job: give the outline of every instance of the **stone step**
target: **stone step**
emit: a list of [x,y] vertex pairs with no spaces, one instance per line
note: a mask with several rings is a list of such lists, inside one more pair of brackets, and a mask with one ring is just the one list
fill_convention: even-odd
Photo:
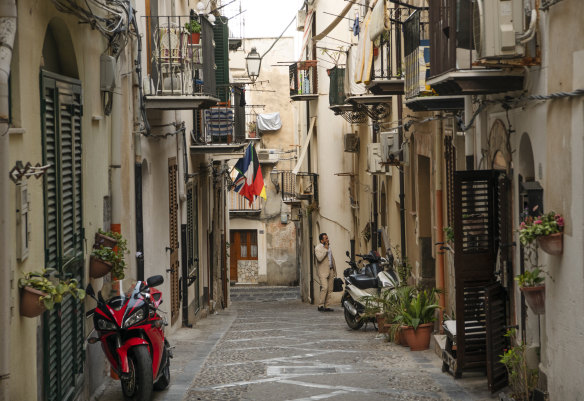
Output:
[[244,300],[251,301],[258,300],[256,301],[290,299],[300,299],[300,287],[274,286],[263,286],[241,285],[230,286],[230,296],[233,301]]

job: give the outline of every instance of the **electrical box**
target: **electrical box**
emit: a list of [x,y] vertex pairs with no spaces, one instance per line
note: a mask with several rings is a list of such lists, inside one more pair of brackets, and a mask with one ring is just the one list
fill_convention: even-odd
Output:
[[369,143],[367,146],[367,156],[368,154],[367,163],[367,171],[371,174],[386,174],[387,168],[382,164],[381,143]]
[[400,147],[398,130],[396,129],[386,132],[381,132],[380,135],[381,151],[382,161],[385,163],[401,160],[401,151]]
[[16,246],[17,258],[21,263],[28,257],[29,251],[29,241],[30,237],[29,222],[29,197],[26,180],[16,186],[16,198],[17,214],[16,223],[17,227]]
[[297,31],[304,31],[304,27],[307,15],[306,10],[302,9],[303,10],[298,10],[297,15],[297,20],[296,18],[297,26]]
[[259,162],[263,164],[268,163],[277,163],[279,160],[279,154],[277,150],[275,149],[257,149],[257,154]]
[[100,58],[100,91],[112,92],[116,86],[116,61],[114,57],[108,55],[102,54]]
[[357,134],[355,133],[347,133],[345,134],[344,135],[344,151],[347,152],[355,153],[359,151],[359,138]]
[[508,58],[523,57],[525,52],[525,47],[516,41],[516,35],[522,33],[524,28],[523,0],[476,0],[473,11],[474,15],[473,27],[475,40],[475,44],[479,58],[487,59],[490,58]]

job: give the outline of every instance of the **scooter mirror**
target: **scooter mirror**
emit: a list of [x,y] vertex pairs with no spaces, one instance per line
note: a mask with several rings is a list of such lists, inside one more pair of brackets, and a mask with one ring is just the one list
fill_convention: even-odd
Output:
[[85,291],[87,295],[88,295],[94,299],[96,299],[94,290],[91,284],[88,284]]
[[350,255],[349,251],[346,251],[346,256],[349,257],[350,257]]

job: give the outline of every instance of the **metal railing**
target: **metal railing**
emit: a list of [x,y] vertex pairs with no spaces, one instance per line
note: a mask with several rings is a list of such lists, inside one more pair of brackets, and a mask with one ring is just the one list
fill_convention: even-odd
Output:
[[389,19],[390,23],[389,29],[382,34],[380,40],[380,45],[378,49],[379,54],[375,58],[372,65],[372,79],[391,79],[403,77],[403,72],[400,64],[394,65],[393,58],[402,52],[402,24],[410,13],[410,9],[397,7],[387,9],[390,15]]
[[148,59],[146,72],[143,84],[145,96],[197,96],[206,95],[215,96],[217,92],[215,81],[214,63],[213,30],[212,25],[204,18],[198,19],[201,26],[200,38],[197,42],[196,35],[188,32],[184,25],[193,17],[185,16],[144,16],[145,32],[142,38]]
[[229,191],[229,210],[232,212],[253,212],[251,211],[259,212],[262,208],[262,204],[261,197],[256,197],[254,201],[250,204],[247,198],[234,191]]
[[289,66],[290,96],[305,95],[318,95],[318,85],[317,62],[316,60],[308,60],[295,63]]
[[431,89],[426,82],[429,77],[430,65],[430,57],[428,19],[428,11],[424,10],[417,10],[403,23],[404,37],[405,69],[405,94],[407,99],[432,93]]
[[302,172],[295,174],[290,171],[278,171],[279,176],[278,183],[281,189],[283,202],[288,203],[299,203],[304,200],[311,202],[314,201],[318,202],[318,188],[317,181],[318,175],[314,173]]

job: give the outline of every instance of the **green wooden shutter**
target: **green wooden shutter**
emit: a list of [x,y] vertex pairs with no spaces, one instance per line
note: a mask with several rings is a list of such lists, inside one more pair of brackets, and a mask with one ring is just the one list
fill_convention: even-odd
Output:
[[228,40],[229,36],[228,23],[228,19],[225,17],[218,17],[214,26],[213,26],[215,45],[216,43],[215,52],[216,76],[217,93],[221,102],[228,102],[230,99],[229,82],[229,55]]
[[[41,104],[43,135],[43,163],[51,165],[44,177],[45,191],[45,235],[46,265],[57,269],[63,278],[76,278],[83,285],[83,232],[82,205],[82,161],[81,120],[82,110],[81,87],[78,81],[43,72],[41,80],[42,99]],[[43,334],[44,400],[66,401],[74,399],[82,387],[84,355],[83,344],[83,304],[75,299],[68,297],[52,311],[45,313]]]

